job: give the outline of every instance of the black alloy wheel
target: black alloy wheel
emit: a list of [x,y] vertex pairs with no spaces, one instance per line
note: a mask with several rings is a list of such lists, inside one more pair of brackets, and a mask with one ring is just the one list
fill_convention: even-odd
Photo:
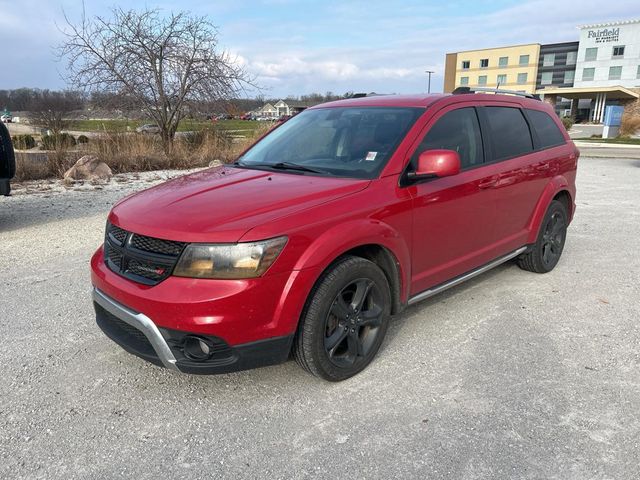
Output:
[[568,214],[567,209],[562,202],[555,200],[551,203],[545,215],[535,244],[531,246],[529,250],[518,258],[518,264],[522,269],[538,273],[546,273],[552,271],[559,261],[564,248],[566,238],[568,223]]
[[312,291],[303,312],[293,347],[294,358],[308,372],[330,381],[338,381],[346,379],[358,373],[372,361],[380,347],[388,327],[391,309],[391,294],[388,280],[383,271],[374,263],[361,257],[345,256],[330,266],[320,279]]
[[384,310],[382,306],[382,296],[377,285],[371,279],[361,278],[353,281],[344,287],[335,298],[325,321],[325,332],[324,345],[327,356],[333,364],[339,367],[349,367],[366,358],[374,345],[376,337],[380,332]]
[[559,259],[563,249],[566,233],[566,222],[564,217],[560,211],[555,211],[546,223],[542,239],[542,259],[545,266],[553,268]]

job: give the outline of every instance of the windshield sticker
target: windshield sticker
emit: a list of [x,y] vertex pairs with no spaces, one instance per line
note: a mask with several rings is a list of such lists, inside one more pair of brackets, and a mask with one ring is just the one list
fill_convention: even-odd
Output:
[[374,161],[376,157],[378,152],[368,152],[365,158],[366,161]]

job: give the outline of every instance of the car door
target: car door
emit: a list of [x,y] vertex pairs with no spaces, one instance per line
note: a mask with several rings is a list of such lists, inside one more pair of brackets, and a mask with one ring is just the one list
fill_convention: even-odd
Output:
[[484,162],[485,153],[477,111],[473,106],[446,106],[429,121],[412,151],[407,170],[415,168],[418,156],[425,150],[436,149],[448,149],[458,151],[461,161],[461,172],[454,176],[430,179],[408,186],[413,202],[412,256],[412,277],[411,294],[413,295],[475,268],[492,259],[489,247],[496,241],[493,226],[495,208],[487,185],[494,181],[493,174],[487,172]]
[[493,182],[487,183],[487,192],[495,204],[495,215],[493,221],[496,240],[493,250],[500,254],[505,254],[525,244],[528,233],[527,226],[541,193],[545,187],[548,178],[557,166],[551,161],[552,157],[535,149],[534,140],[527,117],[518,104],[496,103],[477,108],[487,146],[487,157],[488,169],[493,175]]

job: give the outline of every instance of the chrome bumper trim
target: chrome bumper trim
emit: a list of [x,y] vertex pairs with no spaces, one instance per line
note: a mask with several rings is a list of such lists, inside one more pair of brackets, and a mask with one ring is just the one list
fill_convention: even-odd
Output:
[[176,365],[176,359],[170,349],[154,322],[144,314],[136,312],[121,304],[94,287],[92,294],[93,300],[114,316],[141,331],[148,339],[164,366],[170,370],[179,371]]
[[408,300],[408,304],[411,305],[431,297],[443,291],[453,287],[473,278],[493,268],[514,258],[523,253],[527,250],[527,247],[522,247],[483,266],[469,272],[452,280],[435,287],[422,292],[412,297]]

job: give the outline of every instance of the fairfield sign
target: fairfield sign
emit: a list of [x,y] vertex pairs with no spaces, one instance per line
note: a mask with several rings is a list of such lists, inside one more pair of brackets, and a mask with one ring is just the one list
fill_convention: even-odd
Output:
[[595,43],[599,43],[618,42],[619,38],[620,28],[616,28],[606,29],[607,28],[599,30],[589,30],[587,33],[587,39],[594,39]]

